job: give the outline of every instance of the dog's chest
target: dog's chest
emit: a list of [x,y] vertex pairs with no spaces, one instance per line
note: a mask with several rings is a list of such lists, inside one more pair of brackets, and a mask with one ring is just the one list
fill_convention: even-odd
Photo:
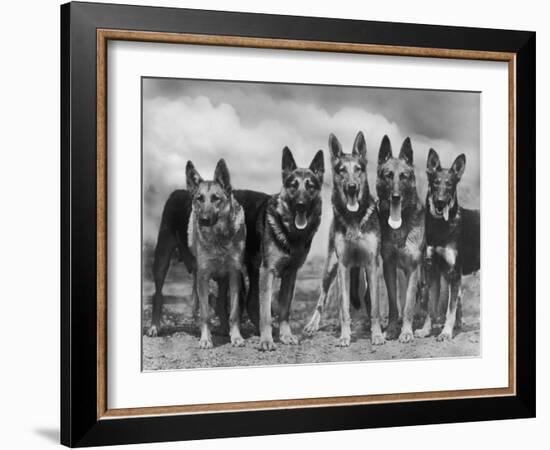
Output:
[[357,227],[349,227],[345,230],[335,232],[334,239],[336,253],[340,262],[347,267],[357,266],[361,266],[371,261],[378,253],[380,240],[377,234],[373,231],[363,232]]

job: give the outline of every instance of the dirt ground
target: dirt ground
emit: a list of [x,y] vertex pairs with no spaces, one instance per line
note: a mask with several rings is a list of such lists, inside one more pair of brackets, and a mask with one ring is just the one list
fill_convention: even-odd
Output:
[[[213,349],[203,350],[199,348],[199,329],[193,315],[191,297],[191,279],[185,272],[182,264],[173,264],[164,287],[165,301],[163,312],[164,324],[160,336],[152,338],[143,335],[143,370],[169,370],[189,368],[196,368],[301,364],[352,361],[455,357],[471,357],[480,355],[479,292],[479,274],[463,277],[463,325],[451,342],[436,342],[436,336],[439,331],[435,330],[434,335],[424,339],[416,338],[412,343],[402,344],[397,341],[387,341],[383,346],[371,346],[370,333],[367,327],[365,310],[352,311],[352,342],[349,348],[336,347],[339,330],[337,303],[334,298],[325,313],[319,330],[314,336],[308,336],[301,332],[314,310],[318,298],[321,261],[308,261],[299,273],[294,301],[292,305],[291,322],[293,333],[300,338],[300,345],[289,346],[278,343],[277,306],[274,300],[274,339],[277,346],[276,352],[259,352],[259,337],[253,334],[253,327],[244,314],[241,331],[246,343],[244,347],[232,347],[227,336],[221,335],[217,318],[213,319]],[[151,323],[151,300],[154,289],[151,280],[144,280],[142,326],[144,332]],[[381,306],[383,317],[387,315],[387,295],[381,278]]]

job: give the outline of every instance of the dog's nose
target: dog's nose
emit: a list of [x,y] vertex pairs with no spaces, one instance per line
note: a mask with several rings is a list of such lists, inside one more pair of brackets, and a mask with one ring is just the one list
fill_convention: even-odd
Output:
[[394,202],[397,202],[401,200],[401,196],[398,194],[392,194],[391,200]]
[[352,193],[357,191],[358,187],[356,183],[349,183],[348,186],[347,185],[349,191],[352,192]]
[[300,200],[296,202],[296,208],[298,211],[302,211],[305,210],[306,205],[305,202]]

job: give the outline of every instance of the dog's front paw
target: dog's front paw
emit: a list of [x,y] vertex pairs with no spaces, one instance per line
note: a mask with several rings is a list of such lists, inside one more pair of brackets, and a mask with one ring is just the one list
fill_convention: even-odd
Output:
[[414,336],[417,338],[426,338],[431,335],[431,330],[421,328],[414,331]]
[[158,335],[158,327],[155,325],[153,325],[147,330],[146,335],[149,337],[157,337]]
[[348,336],[341,336],[338,340],[336,345],[339,347],[349,347],[351,343],[351,338]]
[[232,346],[237,347],[243,347],[245,344],[245,342],[242,336],[240,335],[236,335],[238,336],[231,336],[231,342]]
[[382,333],[378,333],[376,334],[372,334],[371,339],[372,345],[381,345],[385,344],[385,339],[383,334]]
[[448,341],[452,340],[452,331],[448,330],[444,328],[441,332],[437,337],[437,341],[440,342]]
[[282,344],[289,345],[296,345],[300,342],[299,341],[297,337],[291,333],[284,333],[286,334],[281,334],[279,338]]
[[408,343],[413,341],[414,337],[414,336],[411,330],[403,330],[400,335],[399,337],[399,341],[402,343]]
[[385,336],[387,340],[393,340],[397,339],[400,333],[400,329],[399,324],[395,321],[390,321],[385,331]]
[[320,315],[317,310],[315,312],[311,319],[304,329],[305,334],[310,335],[312,335],[319,330],[320,320]]
[[276,348],[274,343],[272,337],[262,337],[260,340],[260,345],[259,349],[262,351],[274,351]]
[[213,344],[211,338],[207,337],[209,338],[201,338],[199,342],[199,347],[202,349],[209,349],[213,348]]

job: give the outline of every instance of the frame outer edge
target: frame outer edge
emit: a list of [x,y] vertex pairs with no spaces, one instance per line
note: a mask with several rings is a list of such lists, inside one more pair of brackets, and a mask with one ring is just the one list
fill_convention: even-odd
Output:
[[70,131],[71,127],[70,118],[70,53],[71,49],[70,42],[70,22],[71,4],[62,4],[60,8],[60,72],[61,76],[60,85],[60,111],[61,115],[60,126],[60,167],[61,179],[60,183],[61,199],[60,260],[61,258],[60,283],[61,287],[60,330],[61,351],[60,364],[60,443],[67,446],[71,445],[71,393],[70,382],[71,376],[70,359],[70,343],[71,339],[70,324],[70,222]]

